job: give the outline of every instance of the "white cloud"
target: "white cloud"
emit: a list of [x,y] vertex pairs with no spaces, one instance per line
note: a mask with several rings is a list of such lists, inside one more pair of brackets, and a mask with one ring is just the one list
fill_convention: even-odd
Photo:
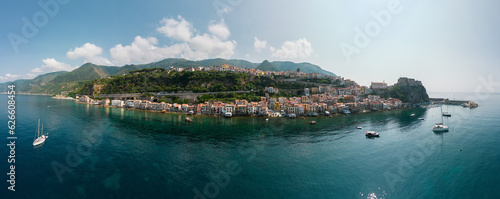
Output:
[[112,48],[110,50],[111,57],[114,63],[119,65],[137,63],[146,63],[156,61],[162,59],[179,55],[188,48],[186,44],[177,44],[172,46],[162,47],[157,46],[159,42],[157,38],[153,37],[144,38],[140,36],[136,36],[134,40],[131,45],[124,46],[121,44],[116,45]]
[[208,28],[209,32],[223,40],[226,40],[231,34],[224,21],[225,20],[223,20],[218,23],[212,23]]
[[0,76],[0,81],[5,82],[16,80],[19,76],[20,78],[20,75],[15,75],[7,73],[8,74],[6,74],[2,76]]
[[129,64],[135,64],[152,62],[167,58],[175,57],[179,57],[196,60],[211,58],[229,58],[234,54],[237,43],[233,40],[228,41],[227,39],[230,35],[230,32],[223,20],[218,23],[211,22],[209,26],[209,33],[199,34],[194,35],[192,31],[194,30],[191,24],[186,21],[182,16],[177,16],[178,20],[174,19],[164,19],[160,22],[164,25],[156,30],[177,42],[170,46],[160,46],[157,38],[153,37],[144,38],[140,36],[136,36],[133,42],[129,45],[125,45],[119,44],[110,49],[110,52],[113,63],[118,65]]
[[[267,47],[267,41],[263,40],[262,41],[260,40],[256,37],[254,37],[254,48],[257,52],[261,53],[260,52]],[[275,48],[270,47],[273,49]]]
[[68,64],[60,62],[52,58],[47,58],[42,60],[42,62],[45,64],[41,66],[41,67],[33,69],[28,74],[28,76],[32,76],[37,74],[54,72],[59,71],[71,71],[77,68],[77,66],[72,66]]
[[193,59],[197,60],[211,58],[215,57],[222,58],[227,58],[231,57],[234,53],[237,44],[235,40],[229,41],[223,41],[216,36],[207,34],[206,33],[202,35],[198,35],[193,38],[188,42],[189,48],[187,52],[182,56],[188,59]]
[[294,41],[287,41],[278,49],[271,48],[272,54],[273,52],[272,56],[278,58],[289,58],[287,59],[304,58],[309,57],[313,51],[312,46],[311,48],[311,43],[309,42],[304,38]]
[[109,60],[101,56],[102,52],[103,52],[102,48],[90,43],[85,43],[84,45],[80,47],[76,47],[75,49],[69,50],[66,54],[68,58],[73,59],[84,58],[84,62],[90,62],[94,64],[101,65],[114,65]]
[[177,18],[179,20],[167,18],[162,19],[160,23],[163,24],[161,27],[157,28],[157,31],[163,34],[168,38],[180,41],[188,41],[193,35],[194,28],[193,27],[190,23],[186,21],[183,17],[179,15]]

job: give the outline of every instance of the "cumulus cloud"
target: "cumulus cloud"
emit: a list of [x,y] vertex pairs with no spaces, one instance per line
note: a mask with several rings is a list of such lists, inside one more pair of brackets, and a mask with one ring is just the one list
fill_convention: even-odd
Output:
[[226,40],[231,34],[224,21],[225,20],[223,20],[218,23],[211,22],[213,23],[211,24],[210,24],[208,28],[209,32],[218,37],[221,39]]
[[125,45],[119,44],[114,46],[110,51],[111,56],[113,63],[121,65],[126,64],[152,62],[171,57],[179,57],[196,60],[219,57],[220,58],[229,58],[234,54],[237,43],[233,40],[226,40],[231,34],[223,20],[217,23],[212,22],[208,27],[209,33],[199,34],[193,35],[194,29],[192,25],[179,15],[176,19],[163,19],[160,23],[164,25],[156,30],[177,43],[170,46],[161,46],[157,38],[153,37],[144,38],[140,36],[136,36],[133,42],[129,45]]
[[309,57],[313,51],[312,47],[310,42],[309,42],[304,38],[294,41],[287,41],[278,49],[271,48],[272,56],[278,58],[289,58],[287,59],[304,58]]
[[157,31],[165,35],[165,36],[174,40],[181,41],[188,41],[193,35],[194,28],[193,27],[190,23],[186,21],[183,17],[179,15],[177,18],[179,20],[167,18],[162,19],[160,23],[163,25],[157,29]]
[[113,65],[109,60],[101,56],[102,52],[103,52],[102,48],[90,43],[85,43],[82,47],[77,47],[74,49],[69,50],[66,54],[68,58],[73,59],[84,58],[84,62],[90,62],[99,65]]
[[33,69],[30,72],[32,73],[28,73],[28,76],[31,76],[42,73],[47,73],[59,71],[71,71],[77,68],[77,66],[72,66],[68,64],[60,62],[52,58],[47,58],[42,60],[43,64],[44,63],[41,67]]
[[257,52],[261,53],[259,52],[262,52],[263,49],[266,49],[267,45],[267,41],[262,40],[262,41],[260,40],[256,37],[254,37],[254,48]]
[[159,42],[157,38],[153,37],[144,38],[140,36],[136,36],[133,42],[129,45],[124,46],[121,44],[116,45],[110,49],[111,57],[114,63],[119,65],[135,63],[144,63],[156,61],[165,58],[169,57],[173,57],[180,54],[187,49],[187,44],[178,44],[171,46],[161,47],[157,46]]
[[196,59],[194,60],[204,59],[212,57],[227,58],[231,57],[234,53],[236,46],[236,41],[223,41],[214,35],[204,34],[202,35],[198,35],[190,40],[188,43],[190,48],[188,50],[183,56],[188,59]]

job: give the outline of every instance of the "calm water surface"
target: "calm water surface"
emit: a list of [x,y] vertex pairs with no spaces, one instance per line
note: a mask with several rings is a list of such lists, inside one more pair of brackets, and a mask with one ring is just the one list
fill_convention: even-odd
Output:
[[[267,122],[262,118],[230,118],[195,116],[191,125],[184,122],[185,115],[155,113],[117,108],[105,108],[74,103],[70,100],[58,100],[43,96],[17,96],[16,193],[7,190],[7,175],[4,176],[1,198],[353,198],[499,198],[500,182],[500,105],[500,95],[491,94],[487,99],[477,102],[481,105],[474,110],[457,106],[443,106],[444,110],[452,113],[453,117],[444,119],[444,123],[450,126],[450,133],[434,134],[431,129],[434,123],[441,122],[440,108],[402,110],[342,116],[330,118],[324,117],[302,119],[272,118]],[[7,95],[0,95],[0,112],[5,114],[0,120],[4,141],[0,155],[4,157],[0,167],[5,174],[9,171],[7,161]],[[44,123],[44,131],[50,134],[45,144],[37,148],[32,147],[33,137],[36,131],[38,118]],[[381,133],[381,138],[368,139],[363,135],[367,129]],[[313,119],[319,124],[312,126],[307,123]],[[454,97],[446,94],[436,95],[432,97]],[[456,98],[465,97],[464,93]]]

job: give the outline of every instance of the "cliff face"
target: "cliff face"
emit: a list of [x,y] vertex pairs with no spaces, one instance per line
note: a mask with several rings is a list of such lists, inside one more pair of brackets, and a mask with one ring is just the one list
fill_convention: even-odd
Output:
[[400,99],[404,102],[415,104],[425,102],[429,102],[429,97],[424,86],[422,85],[421,81],[418,81],[414,79],[403,77],[398,80],[398,83],[393,86],[390,90],[391,97],[396,97]]

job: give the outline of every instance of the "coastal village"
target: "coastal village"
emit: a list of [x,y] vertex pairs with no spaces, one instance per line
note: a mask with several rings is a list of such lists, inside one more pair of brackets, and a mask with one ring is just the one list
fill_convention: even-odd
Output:
[[[246,100],[236,100],[231,102],[225,103],[221,101],[207,101],[203,103],[189,103],[181,104],[177,103],[159,102],[154,96],[147,99],[124,99],[110,97],[102,100],[96,100],[88,96],[77,96],[76,102],[96,105],[155,111],[167,113],[169,112],[178,113],[211,115],[230,116],[259,116],[282,117],[312,116],[336,114],[347,114],[361,112],[397,109],[402,108],[408,105],[395,98],[382,98],[377,95],[372,95],[373,90],[389,88],[385,82],[372,82],[370,87],[360,86],[354,81],[335,76],[316,73],[302,73],[298,71],[286,71],[282,72],[262,71],[255,69],[240,68],[235,66],[230,66],[226,64],[221,66],[203,67],[176,68],[172,67],[168,70],[180,72],[181,71],[230,71],[242,73],[246,73],[251,75],[272,77],[279,76],[286,77],[279,81],[287,81],[292,82],[307,78],[315,79],[320,78],[336,81],[342,86],[325,85],[321,86],[312,86],[308,88],[304,88],[303,95],[299,97],[270,97],[271,94],[280,92],[278,88],[268,87],[264,88],[265,96],[261,97],[259,102],[250,102]],[[419,81],[406,78],[402,78],[398,81],[404,81],[422,85]]]

